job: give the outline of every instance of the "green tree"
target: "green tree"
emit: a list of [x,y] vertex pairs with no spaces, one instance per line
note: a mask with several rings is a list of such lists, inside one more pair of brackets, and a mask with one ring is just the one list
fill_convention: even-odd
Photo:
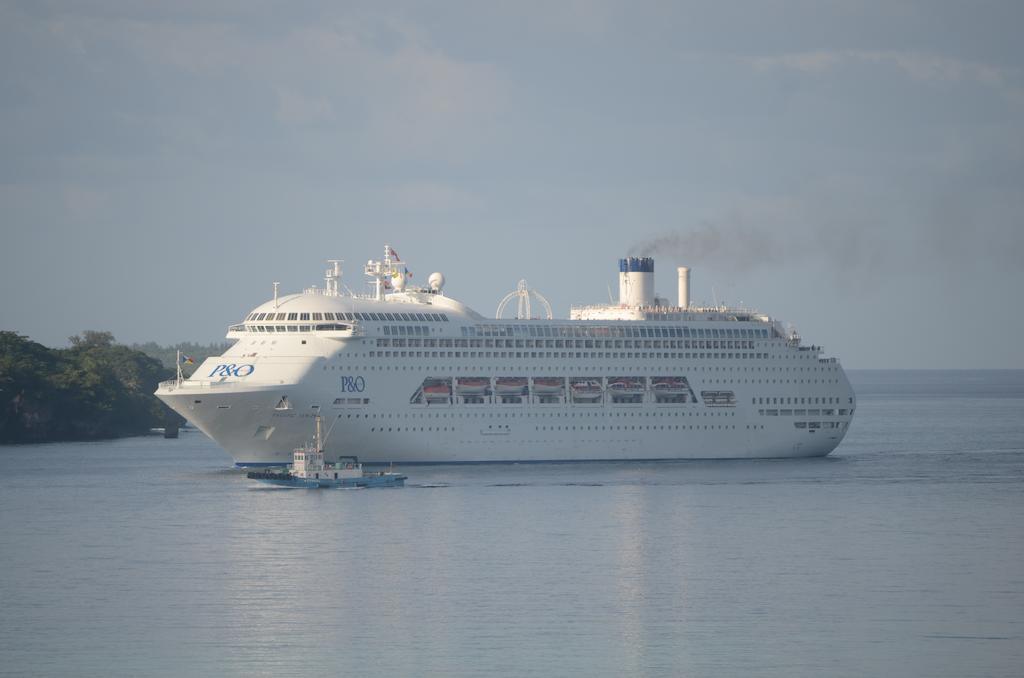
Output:
[[159,360],[117,343],[110,332],[86,331],[70,339],[71,347],[67,349],[50,349],[14,332],[0,332],[0,443],[110,438],[145,433],[150,427],[183,421],[153,395],[160,381],[173,376],[173,371],[162,365]]

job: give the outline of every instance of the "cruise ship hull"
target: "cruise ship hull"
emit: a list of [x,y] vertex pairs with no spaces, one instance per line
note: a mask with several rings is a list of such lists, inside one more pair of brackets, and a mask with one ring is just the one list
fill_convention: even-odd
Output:
[[[657,404],[651,392],[639,403],[614,403],[606,393],[600,402],[537,402],[544,396],[522,398],[528,402],[506,403],[494,394],[485,402],[460,403],[456,396],[441,404],[429,399],[410,406],[407,396],[416,386],[394,375],[375,375],[364,392],[370,405],[335,403],[336,393],[315,386],[325,372],[312,369],[303,382],[254,387],[168,387],[158,395],[169,405],[223,447],[239,466],[287,465],[292,449],[307,441],[315,414],[324,416],[327,458],[352,455],[369,464],[499,463],[504,462],[791,458],[826,456],[835,449],[845,435],[849,416],[814,416],[835,428],[796,428],[792,416],[763,416],[755,406],[710,407],[700,402]],[[852,401],[852,392],[839,366],[832,382]],[[387,393],[401,394],[393,403],[387,403]],[[288,409],[277,407],[287,397]]]
[[353,456],[372,464],[783,458],[826,456],[840,444],[854,415],[855,396],[840,365],[764,314],[742,309],[692,307],[682,284],[677,308],[654,304],[652,259],[621,260],[620,304],[572,309],[570,319],[489,320],[441,292],[443,275],[431,274],[430,288],[404,289],[406,270],[395,265],[397,255],[387,246],[385,260],[366,264],[377,288],[372,297],[341,293],[339,264],[327,272],[325,287],[266,301],[229,329],[227,337],[236,343],[221,356],[206,359],[191,376],[162,383],[156,395],[222,446],[240,466],[286,465],[294,449],[307,441],[314,416],[324,421],[326,456]]

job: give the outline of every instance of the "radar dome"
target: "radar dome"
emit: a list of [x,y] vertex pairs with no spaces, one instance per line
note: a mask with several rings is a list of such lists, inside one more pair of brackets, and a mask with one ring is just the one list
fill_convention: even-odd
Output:
[[433,272],[428,278],[428,284],[432,291],[438,292],[442,289],[445,283],[445,279],[442,273],[438,272]]

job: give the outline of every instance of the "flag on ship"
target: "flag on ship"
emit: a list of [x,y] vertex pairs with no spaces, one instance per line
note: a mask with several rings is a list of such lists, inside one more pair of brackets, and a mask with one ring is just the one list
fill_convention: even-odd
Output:
[[194,364],[194,359],[188,355],[182,354],[180,358],[182,364]]
[[411,278],[413,275],[407,268],[403,267],[404,272],[406,276],[406,277]]
[[395,250],[392,247],[388,246],[388,250],[389,256],[393,257],[395,260],[401,262],[401,260],[399,256]]

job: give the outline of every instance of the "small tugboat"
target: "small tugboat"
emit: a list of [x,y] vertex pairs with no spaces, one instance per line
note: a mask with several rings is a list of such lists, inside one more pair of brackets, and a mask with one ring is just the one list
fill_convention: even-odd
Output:
[[318,414],[315,418],[315,441],[293,451],[293,465],[283,471],[252,471],[247,473],[247,478],[279,486],[301,488],[348,488],[403,487],[407,476],[392,472],[363,473],[361,464],[355,456],[341,456],[335,464],[325,462],[321,432],[321,419]]

